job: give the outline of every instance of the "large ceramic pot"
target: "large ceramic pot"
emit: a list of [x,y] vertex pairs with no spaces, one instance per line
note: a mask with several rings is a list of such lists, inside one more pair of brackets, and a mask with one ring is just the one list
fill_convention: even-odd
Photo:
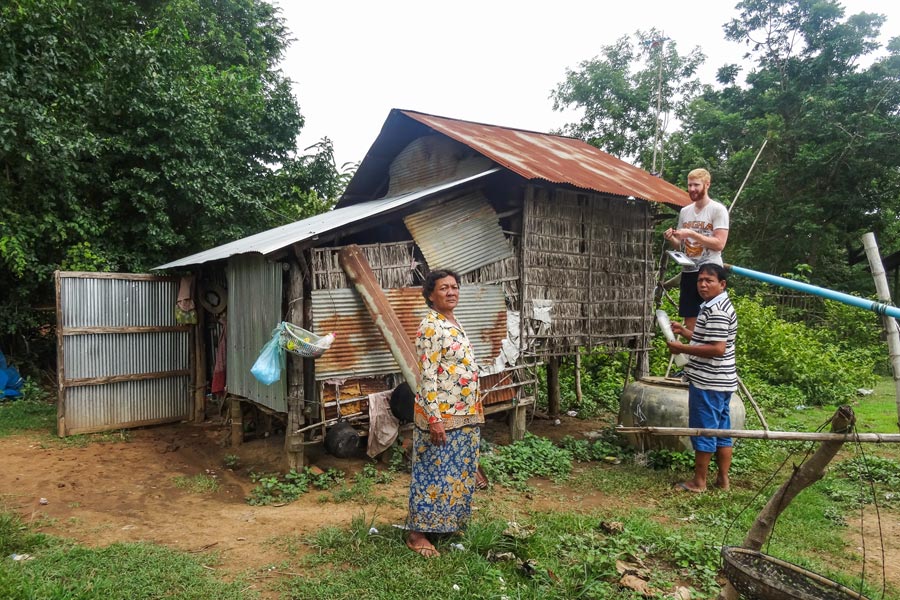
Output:
[[[629,384],[624,390],[620,398],[619,424],[630,427],[650,426],[655,427],[688,427],[688,384],[678,380],[659,377],[645,377]],[[630,446],[640,451],[655,449],[667,449],[675,451],[692,451],[689,436],[663,436],[644,434],[626,434]],[[737,394],[733,394],[730,404],[731,429],[744,429],[746,417],[744,403]]]

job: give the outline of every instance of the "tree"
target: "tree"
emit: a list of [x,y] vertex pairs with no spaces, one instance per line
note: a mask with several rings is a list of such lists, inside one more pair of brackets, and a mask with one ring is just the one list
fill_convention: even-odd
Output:
[[730,64],[719,70],[720,90],[708,90],[692,104],[686,114],[677,161],[682,165],[700,156],[714,166],[714,185],[733,194],[742,180],[759,144],[768,137],[769,144],[734,214],[728,252],[729,261],[767,272],[782,273],[801,263],[811,265],[816,283],[846,289],[871,290],[871,283],[860,268],[851,270],[848,257],[864,231],[880,234],[896,228],[900,188],[900,42],[893,39],[886,56],[861,68],[862,59],[878,48],[877,39],[884,17],[863,13],[844,18],[844,11],[838,2],[815,0],[749,0],[738,3],[739,16],[725,26],[726,38],[748,45],[747,58],[756,61],[743,86],[737,83],[738,68]]
[[705,58],[698,47],[686,55],[680,55],[674,42],[668,41],[656,28],[646,32],[636,31],[634,41],[626,35],[612,45],[603,47],[600,56],[582,62],[577,70],[567,70],[565,79],[552,93],[554,111],[574,107],[585,111],[581,119],[564,127],[563,133],[579,138],[619,158],[635,161],[645,168],[651,169],[657,130],[661,132],[663,143],[670,117],[679,116],[701,87],[695,73]]
[[[335,182],[340,180],[328,142],[312,157],[296,157],[296,138],[304,122],[287,79],[277,68],[289,36],[274,8],[262,0],[13,0],[0,5],[0,285],[5,292],[0,304],[0,332],[19,332],[48,318],[34,313],[32,306],[51,306],[53,270],[142,271],[180,255],[210,247],[280,224],[302,211],[310,189],[336,195]],[[326,197],[316,208],[328,207]]]

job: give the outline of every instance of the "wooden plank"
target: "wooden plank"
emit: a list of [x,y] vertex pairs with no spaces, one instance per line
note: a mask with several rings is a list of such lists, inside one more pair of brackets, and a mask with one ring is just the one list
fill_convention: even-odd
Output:
[[[65,416],[65,361],[63,345],[64,338],[62,333],[63,323],[57,322],[56,332],[57,338],[57,377],[58,387],[57,422],[57,435],[60,437],[66,437]],[[55,273],[55,297],[56,313],[58,321],[62,319],[61,300],[61,272],[57,270]]]
[[66,271],[64,272],[59,272],[61,278],[101,279],[113,279],[143,281],[180,281],[180,276],[160,276],[148,274],[124,273],[92,272],[78,272]]
[[74,335],[105,334],[126,334],[145,333],[190,331],[193,325],[176,325],[174,326],[127,326],[105,327],[79,327],[63,328],[61,334],[65,336]]
[[406,336],[402,323],[385,295],[361,249],[356,245],[349,245],[339,252],[339,263],[360,295],[376,326],[384,338],[406,381],[413,389],[417,389],[418,373],[418,362],[413,344]]
[[92,385],[100,385],[132,381],[137,381],[178,377],[190,377],[192,374],[191,369],[183,369],[179,370],[133,374],[129,374],[103,377],[83,378],[63,380],[65,387],[76,387]]

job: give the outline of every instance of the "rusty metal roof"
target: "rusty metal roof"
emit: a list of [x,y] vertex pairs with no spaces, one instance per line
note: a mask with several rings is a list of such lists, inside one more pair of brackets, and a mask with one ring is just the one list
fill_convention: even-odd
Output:
[[568,184],[581,188],[626,197],[632,196],[639,199],[681,206],[690,204],[689,196],[685,191],[645,171],[575,138],[471,122],[406,110],[398,112],[468,146],[506,168],[529,180],[540,179],[559,184]]

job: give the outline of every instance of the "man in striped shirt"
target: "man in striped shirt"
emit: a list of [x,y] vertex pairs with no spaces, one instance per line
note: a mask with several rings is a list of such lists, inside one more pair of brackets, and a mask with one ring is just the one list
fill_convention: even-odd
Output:
[[[708,429],[731,429],[729,406],[732,394],[737,388],[737,375],[735,365],[735,341],[737,329],[737,317],[726,291],[727,271],[720,265],[709,263],[700,266],[697,287],[703,301],[693,331],[677,323],[672,324],[673,332],[689,339],[689,345],[675,341],[666,343],[673,354],[683,353],[689,355],[689,361],[685,368],[685,376],[689,383],[689,427]],[[730,483],[728,474],[732,459],[732,438],[695,436],[691,438],[695,453],[695,471],[693,479],[676,484],[676,488],[691,492],[706,491],[708,468],[715,453],[718,470],[715,486],[724,490],[729,489]]]

